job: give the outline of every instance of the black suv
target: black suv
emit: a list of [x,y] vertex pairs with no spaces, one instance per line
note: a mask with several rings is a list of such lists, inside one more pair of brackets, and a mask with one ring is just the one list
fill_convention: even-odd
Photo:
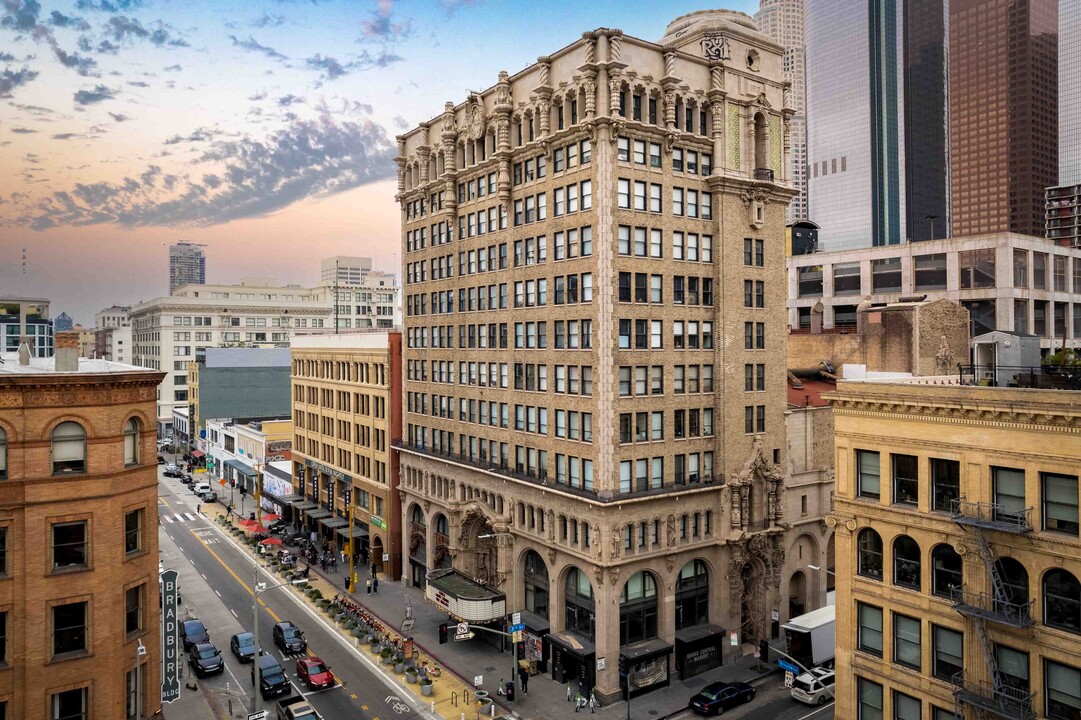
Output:
[[194,646],[188,656],[189,664],[198,678],[212,673],[220,673],[224,671],[224,665],[220,653],[213,644],[206,642]]
[[282,667],[276,658],[269,654],[258,657],[258,663],[253,663],[252,672],[252,682],[255,682],[256,667],[258,667],[260,691],[264,700],[284,694],[288,694],[291,690],[291,686],[285,675]]
[[273,639],[275,644],[285,653],[301,653],[305,651],[307,647],[306,641],[301,631],[291,622],[285,621],[276,623],[273,628]]
[[181,622],[180,627],[180,634],[185,652],[190,651],[192,647],[200,643],[206,643],[210,641],[209,634],[202,622],[197,619],[192,619]]

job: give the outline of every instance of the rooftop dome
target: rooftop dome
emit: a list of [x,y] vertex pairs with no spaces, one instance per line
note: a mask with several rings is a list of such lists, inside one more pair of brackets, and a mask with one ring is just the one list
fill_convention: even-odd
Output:
[[757,32],[757,25],[751,17],[743,12],[723,9],[699,10],[675,18],[668,26],[664,36],[658,43],[662,45],[681,44],[698,36],[710,33],[721,32],[730,28],[734,25]]

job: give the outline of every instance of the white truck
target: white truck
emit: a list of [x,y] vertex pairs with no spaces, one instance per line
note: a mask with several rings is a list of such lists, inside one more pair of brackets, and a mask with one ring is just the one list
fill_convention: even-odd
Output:
[[789,620],[782,627],[786,634],[787,654],[808,669],[819,666],[832,666],[835,653],[835,605],[829,605]]
[[303,696],[297,696],[282,700],[277,703],[277,720],[322,720],[322,716],[313,708]]

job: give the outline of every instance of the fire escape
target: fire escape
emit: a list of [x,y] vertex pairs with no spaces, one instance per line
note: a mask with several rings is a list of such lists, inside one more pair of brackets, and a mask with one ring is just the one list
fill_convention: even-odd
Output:
[[1005,533],[1021,535],[1032,531],[1032,508],[1009,509],[999,503],[967,502],[961,499],[954,501],[952,520],[973,537],[990,581],[991,594],[968,592],[961,588],[953,591],[954,609],[966,618],[966,625],[975,631],[991,682],[987,683],[966,679],[962,671],[951,678],[954,687],[955,715],[959,718],[966,718],[965,709],[970,708],[977,719],[1000,718],[1007,720],[1036,720],[1032,694],[1028,688],[1019,688],[1009,684],[998,666],[994,641],[990,635],[990,625],[995,624],[1024,629],[1033,623],[1032,612],[1034,601],[1014,602],[1000,573],[989,537],[989,533]]

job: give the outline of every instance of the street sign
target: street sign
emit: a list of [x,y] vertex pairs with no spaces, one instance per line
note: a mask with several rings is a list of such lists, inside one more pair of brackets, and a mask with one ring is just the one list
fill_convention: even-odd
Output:
[[247,720],[264,720],[268,717],[269,711],[265,710],[261,710],[253,713],[248,713],[246,717]]
[[799,667],[792,663],[783,659],[778,659],[777,663],[778,667],[788,672],[798,674],[800,671]]
[[180,699],[180,687],[179,630],[177,606],[178,598],[177,570],[167,570],[159,574],[160,591],[162,599],[161,619],[162,623],[162,673],[161,694],[162,702],[169,703]]
[[523,633],[520,631],[513,631],[511,635],[512,635],[512,642],[518,643],[523,641]]
[[388,562],[390,558],[390,557],[388,553],[384,553],[382,557],[382,561],[384,562]]
[[739,646],[739,640],[737,631],[731,631],[730,636],[730,642],[731,646]]
[[596,659],[596,669],[599,671],[603,671],[606,666],[606,657],[601,657]]
[[513,612],[512,615],[512,624],[516,625],[521,623],[522,621],[520,612]]
[[478,675],[474,677],[474,687],[478,687],[483,684],[483,677],[482,675]]
[[793,672],[785,672],[785,679],[784,683],[786,688],[791,688],[794,682],[795,676]]
[[525,625],[520,623],[510,625],[510,630],[513,634],[513,632],[521,632],[525,630]]
[[470,631],[469,623],[457,623],[454,639],[456,641],[461,641],[473,638],[476,635]]

